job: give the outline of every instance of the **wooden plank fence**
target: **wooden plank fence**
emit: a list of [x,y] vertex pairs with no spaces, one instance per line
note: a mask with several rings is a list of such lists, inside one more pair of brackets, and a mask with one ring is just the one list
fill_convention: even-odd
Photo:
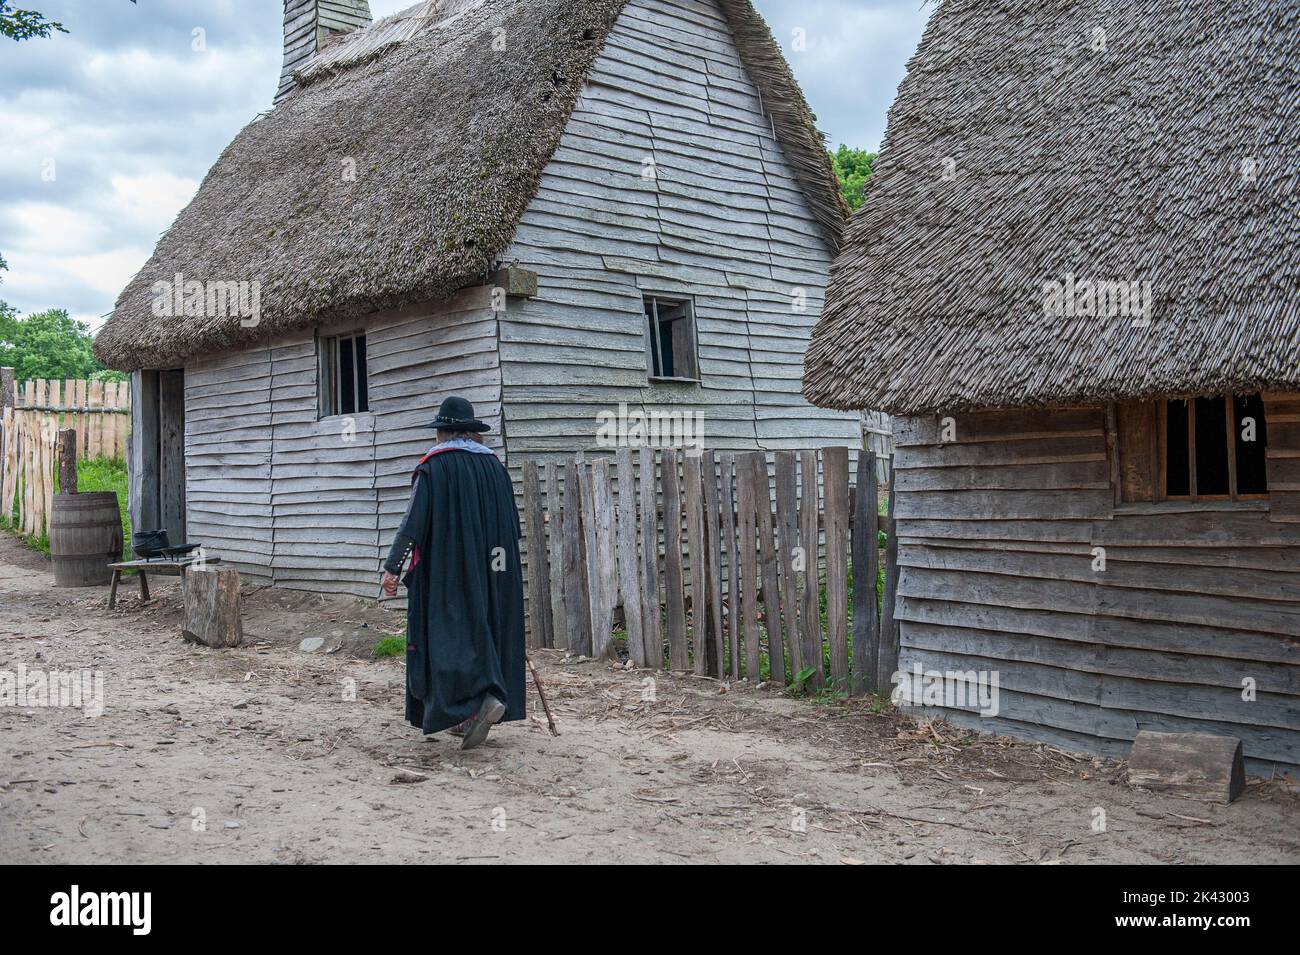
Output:
[[528,646],[559,647],[576,654],[617,657],[612,635],[620,606],[628,658],[637,666],[730,678],[806,684],[859,695],[889,688],[898,653],[892,618],[893,600],[885,597],[886,619],[877,610],[876,583],[882,559],[890,586],[896,586],[895,546],[880,554],[881,533],[893,527],[877,510],[878,462],[873,451],[860,451],[857,486],[850,485],[850,448],[830,447],[819,451],[733,452],[621,449],[611,458],[524,463],[522,517],[528,566]]
[[125,459],[127,435],[130,429],[130,386],[128,381],[51,380],[35,379],[16,384],[14,407],[21,411],[32,411],[55,421],[56,430],[76,429],[78,454],[83,459],[110,458]]
[[892,418],[883,412],[875,411],[862,411],[863,448],[875,452],[876,470],[876,478],[878,486],[888,486],[889,470],[892,461],[893,449],[893,425]]
[[25,535],[39,537],[46,533],[55,487],[56,459],[56,428],[51,420],[10,408],[4,408],[0,415],[0,425],[3,429],[2,446],[3,471],[0,475],[0,516],[16,530]]
[[46,533],[56,485],[59,430],[75,430],[78,458],[123,457],[130,424],[129,382],[37,379],[15,383],[11,369],[0,369],[0,516],[24,534],[38,537]]

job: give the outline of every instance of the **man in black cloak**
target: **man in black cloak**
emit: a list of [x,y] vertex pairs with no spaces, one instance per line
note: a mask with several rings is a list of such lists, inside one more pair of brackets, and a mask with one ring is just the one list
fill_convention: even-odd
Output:
[[422,458],[414,473],[408,507],[384,565],[382,589],[393,597],[405,560],[411,560],[401,581],[408,589],[406,718],[429,735],[446,728],[463,737],[462,750],[481,745],[494,723],[525,718],[525,658],[523,589],[519,545],[520,529],[511,480],[502,462],[476,437],[489,427],[475,418],[471,403],[455,395],[444,400],[432,425],[437,431],[438,443]]

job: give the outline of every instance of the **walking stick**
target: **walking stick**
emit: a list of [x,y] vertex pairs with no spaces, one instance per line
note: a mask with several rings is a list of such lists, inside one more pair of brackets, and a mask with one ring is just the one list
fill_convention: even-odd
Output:
[[525,652],[525,659],[530,670],[548,723],[549,730],[553,737],[559,737],[559,733],[544,692],[542,681],[530,658]]

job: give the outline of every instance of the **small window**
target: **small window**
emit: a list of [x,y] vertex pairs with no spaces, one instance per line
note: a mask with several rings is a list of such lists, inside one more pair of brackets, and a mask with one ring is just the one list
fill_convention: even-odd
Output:
[[1125,502],[1182,501],[1235,501],[1267,497],[1266,445],[1267,437],[1262,399],[1257,395],[1250,395],[1122,403],[1117,408],[1116,427],[1120,501]]
[[643,300],[648,330],[648,369],[650,380],[700,381],[694,310],[691,300],[648,295]]
[[368,411],[368,394],[366,352],[366,339],[363,332],[318,339],[320,416],[348,415]]

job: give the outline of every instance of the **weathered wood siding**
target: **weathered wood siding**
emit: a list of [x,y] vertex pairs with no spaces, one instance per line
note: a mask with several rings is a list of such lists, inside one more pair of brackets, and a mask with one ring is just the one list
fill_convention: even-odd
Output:
[[[955,439],[944,444],[938,418],[914,417],[894,419],[899,557],[900,670],[920,665],[940,671],[997,670],[1000,675],[1000,715],[994,719],[946,708],[941,715],[979,728],[1122,755],[1139,730],[1200,731],[1240,736],[1253,767],[1300,764],[1300,525],[1272,521],[1269,505],[1115,505],[1104,409],[955,414]],[[1291,460],[1300,450],[1297,430],[1268,421],[1270,461]],[[1094,571],[1095,547],[1105,548],[1105,571]],[[1256,700],[1242,700],[1245,680],[1254,680]],[[1291,498],[1282,490],[1272,503]]]
[[294,588],[376,596],[379,565],[406,506],[411,469],[435,439],[429,427],[441,399],[451,392],[465,395],[494,430],[486,440],[500,451],[500,377],[496,354],[496,324],[487,289],[475,287],[436,307],[411,307],[320,330],[322,336],[356,329],[366,331],[370,410],[351,419],[317,416],[316,333],[302,332],[261,348],[209,357],[186,368],[186,465],[189,536],[246,574]]
[[[527,456],[550,460],[594,447],[598,413],[626,403],[630,408],[674,407],[703,410],[706,446],[719,449],[802,448],[833,444],[861,445],[858,415],[813,408],[800,396],[803,350],[821,308],[831,255],[774,138],[756,89],[742,70],[722,11],[710,0],[633,0],[618,20],[505,259],[539,273],[539,295],[510,305],[501,322],[501,355],[507,439],[512,466]],[[694,297],[702,384],[650,383],[647,376],[647,331],[642,309],[642,292]]]
[[271,497],[271,350],[263,348],[209,357],[185,367],[186,512],[189,538],[250,576],[269,579],[273,549]]
[[1268,431],[1268,444],[1266,449],[1268,481],[1270,489],[1270,516],[1272,520],[1282,522],[1300,522],[1300,394],[1265,394],[1263,398],[1265,409],[1265,419]]

